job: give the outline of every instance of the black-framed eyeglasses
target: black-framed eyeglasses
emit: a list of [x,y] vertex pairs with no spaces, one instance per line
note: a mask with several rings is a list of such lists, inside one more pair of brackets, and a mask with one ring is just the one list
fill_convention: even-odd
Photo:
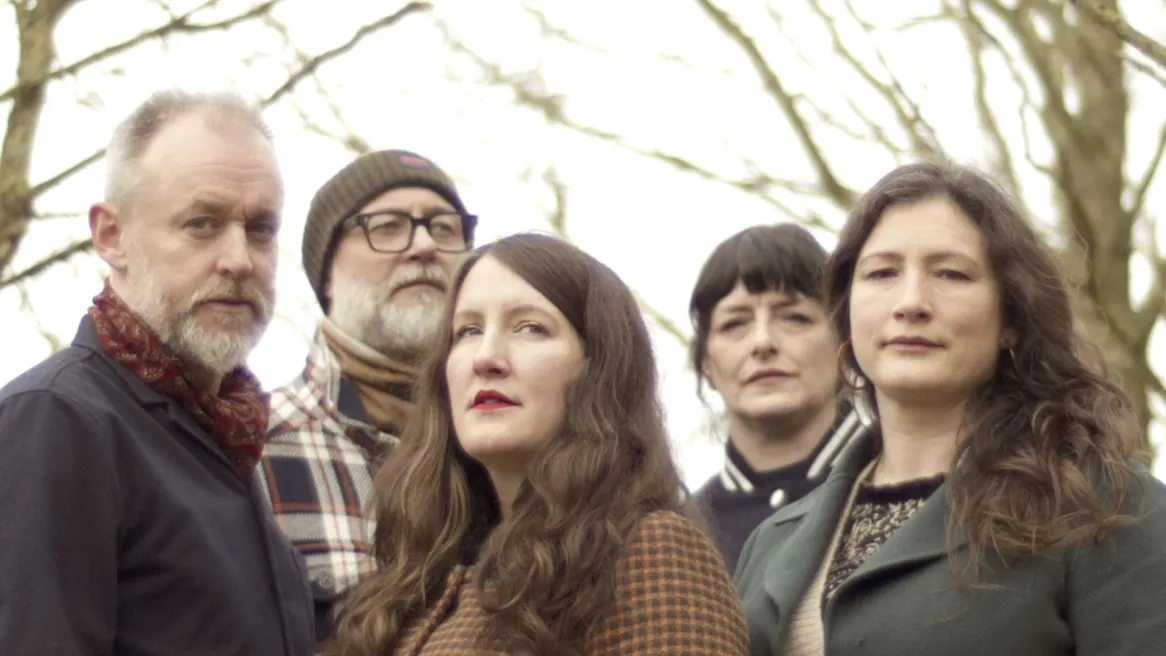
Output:
[[343,222],[345,228],[360,226],[371,249],[383,253],[399,253],[410,249],[417,226],[425,228],[433,240],[438,252],[459,253],[469,250],[474,229],[478,219],[476,215],[454,211],[438,211],[419,218],[399,210],[382,210],[354,215]]

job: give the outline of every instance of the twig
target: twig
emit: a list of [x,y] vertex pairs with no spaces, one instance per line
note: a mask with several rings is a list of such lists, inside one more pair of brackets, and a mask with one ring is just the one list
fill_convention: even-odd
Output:
[[6,278],[0,280],[0,289],[23,282],[39,274],[53,266],[64,262],[77,254],[88,251],[92,246],[92,240],[88,238],[75,242],[65,248],[55,252],[20,271]]

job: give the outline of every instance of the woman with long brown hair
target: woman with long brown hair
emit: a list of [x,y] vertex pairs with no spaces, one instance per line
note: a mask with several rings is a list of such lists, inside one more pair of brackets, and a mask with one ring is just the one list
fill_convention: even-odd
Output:
[[346,656],[417,655],[433,656],[483,653],[588,655],[747,654],[747,642],[739,603],[713,544],[690,515],[664,429],[650,339],[632,294],[611,270],[573,246],[550,236],[522,233],[477,249],[463,264],[450,291],[444,333],[420,376],[416,412],[402,439],[377,476],[375,551],[378,570],[346,598],[330,652]]
[[878,418],[873,434],[847,450],[822,487],[763,522],[747,543],[736,576],[746,613],[754,656],[945,654],[953,656],[977,654],[1041,656],[1160,653],[1166,643],[1166,487],[1145,468],[1139,419],[1122,391],[1085,363],[1072,315],[1069,289],[1016,202],[987,176],[963,165],[922,163],[900,167],[881,179],[857,203],[826,266],[826,298],[842,342],[839,367]]

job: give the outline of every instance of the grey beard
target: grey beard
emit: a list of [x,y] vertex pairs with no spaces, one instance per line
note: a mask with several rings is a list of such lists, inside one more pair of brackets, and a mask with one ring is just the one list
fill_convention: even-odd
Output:
[[135,246],[130,251],[129,255],[135,275],[134,281],[127,280],[123,294],[123,301],[161,341],[181,358],[208,370],[217,377],[221,378],[237,367],[245,364],[248,356],[262,338],[269,321],[269,303],[258,290],[247,289],[240,292],[227,283],[217,285],[221,292],[246,293],[260,315],[247,330],[228,325],[222,326],[225,330],[219,334],[203,330],[194,319],[192,305],[217,289],[215,284],[209,283],[191,297],[178,298],[166,291],[157,276],[151,274],[144,254]]
[[378,316],[364,323],[364,334],[355,333],[365,344],[383,353],[411,363],[421,358],[432,344],[442,319],[443,299],[436,294],[426,294],[407,306],[388,304],[379,308]]
[[404,306],[390,302],[391,293],[395,286],[392,282],[376,287],[352,279],[337,270],[333,283],[333,295],[329,317],[334,324],[347,334],[369,347],[392,357],[408,362],[415,362],[425,354],[441,326],[445,301],[444,294],[436,290],[417,295],[411,303]]

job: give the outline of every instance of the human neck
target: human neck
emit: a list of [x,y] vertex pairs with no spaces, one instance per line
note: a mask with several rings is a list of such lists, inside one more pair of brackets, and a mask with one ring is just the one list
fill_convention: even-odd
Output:
[[489,470],[489,476],[499,503],[503,521],[508,520],[512,513],[512,507],[524,477],[508,472]]
[[928,405],[901,403],[880,394],[877,399],[879,419],[882,436],[882,452],[872,477],[872,482],[879,485],[894,484],[916,479],[932,477],[948,471],[957,446],[964,416],[965,402]]
[[817,447],[835,421],[837,409],[836,403],[828,403],[810,416],[794,416],[778,419],[771,418],[751,419],[735,415],[730,415],[730,440],[745,461],[754,471],[761,472],[773,471],[805,460]]
[[191,363],[188,359],[184,358],[184,364],[187,369],[187,376],[198,392],[208,394],[216,397],[220,389],[223,377],[203,366]]

